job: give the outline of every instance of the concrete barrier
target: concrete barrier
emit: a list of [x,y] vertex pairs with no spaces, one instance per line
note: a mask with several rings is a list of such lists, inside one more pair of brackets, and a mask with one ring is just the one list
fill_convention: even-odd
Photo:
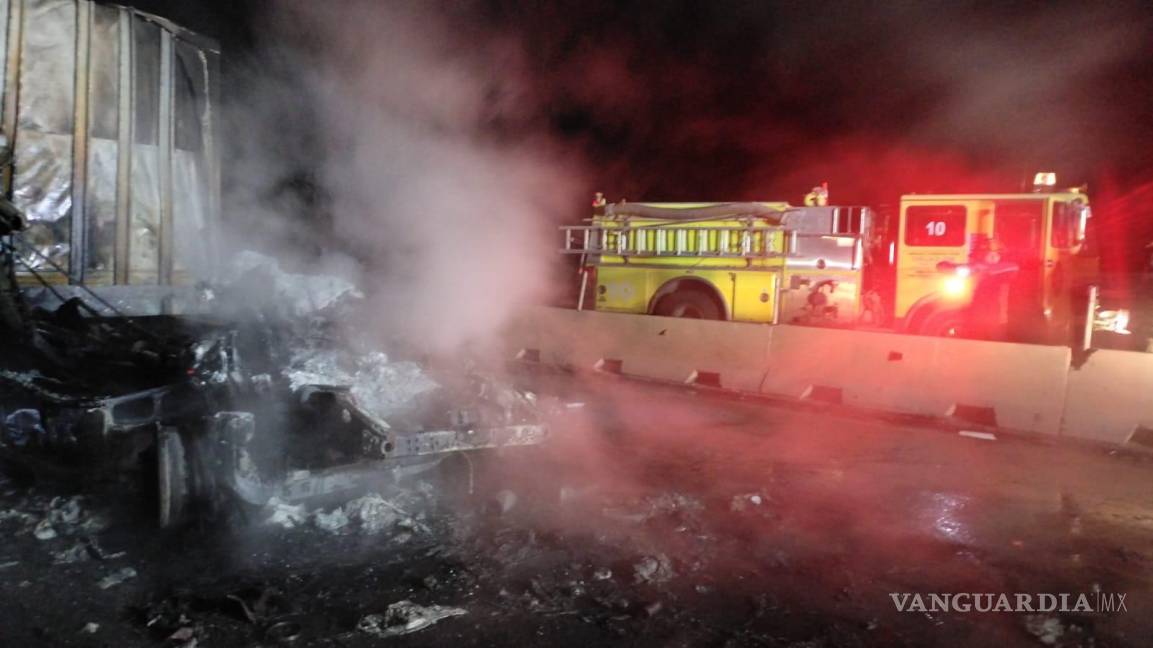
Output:
[[945,339],[936,339],[936,354],[930,391],[939,392],[951,406],[961,405],[993,408],[998,427],[1052,434],[1060,433],[1063,408],[1063,398],[1071,356],[1070,348],[1062,347]]
[[867,332],[783,326],[775,329],[769,355],[770,370],[761,388],[763,393],[815,399],[822,394],[839,394],[840,403],[893,412],[964,419],[1006,428],[1056,434],[1060,431],[1061,399],[1054,394],[1063,394],[1069,358],[1068,348],[1048,347]]
[[541,363],[577,369],[603,371],[665,381],[756,392],[765,373],[769,344],[774,328],[764,325],[541,308],[531,308],[511,324],[508,334],[516,343],[508,348],[524,356],[535,356]]
[[904,398],[909,391],[918,390],[925,380],[932,353],[932,339],[886,334],[780,325],[774,333],[770,350],[769,371],[761,388],[762,393],[800,398],[811,398],[839,389],[841,402],[850,405],[872,407],[912,413],[925,413]]
[[539,308],[530,308],[508,326],[508,353],[549,365],[794,398],[838,403],[870,409],[990,424],[1000,428],[1070,436],[1121,444],[1134,441],[1134,432],[1144,429],[1153,445],[1153,354],[1098,350],[1082,368],[1070,369],[1070,351],[1066,348],[790,326],[774,326]]
[[1153,430],[1153,354],[1124,351],[1096,350],[1082,367],[1069,370],[1062,431],[1066,435],[1121,444],[1132,442],[1147,445],[1152,444],[1146,432],[1135,438],[1140,429]]

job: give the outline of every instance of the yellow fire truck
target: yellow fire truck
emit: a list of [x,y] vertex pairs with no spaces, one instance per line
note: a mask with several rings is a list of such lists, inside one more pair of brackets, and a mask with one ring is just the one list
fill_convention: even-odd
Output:
[[1038,174],[1036,192],[1016,194],[904,195],[896,213],[883,218],[867,207],[825,205],[826,195],[818,187],[802,207],[780,202],[704,203],[605,203],[598,194],[592,219],[585,225],[563,227],[566,253],[582,256],[580,305],[601,311],[754,322],[886,328],[921,334],[1062,343],[1073,338],[1074,323],[1088,312],[1084,298],[1097,273],[1097,263],[1085,241],[1090,212],[1087,196],[1078,189],[1055,191],[1053,174]]

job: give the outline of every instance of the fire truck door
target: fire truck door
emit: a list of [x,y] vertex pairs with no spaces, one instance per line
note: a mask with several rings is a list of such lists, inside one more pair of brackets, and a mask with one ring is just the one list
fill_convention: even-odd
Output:
[[1032,324],[1043,313],[1045,276],[1043,228],[1044,200],[1007,200],[996,202],[994,209],[994,225],[993,232],[994,246],[998,247],[1002,260],[1016,264],[1018,272],[1012,283],[1008,305],[1010,321],[1019,324]]

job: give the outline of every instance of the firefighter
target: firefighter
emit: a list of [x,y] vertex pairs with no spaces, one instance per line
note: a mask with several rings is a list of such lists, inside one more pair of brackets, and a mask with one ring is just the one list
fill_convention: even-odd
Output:
[[1015,296],[1010,293],[1019,269],[1018,264],[1003,260],[1003,245],[994,238],[981,236],[974,240],[968,264],[974,281],[973,294],[968,318],[973,329],[981,338],[994,339],[1002,338],[1007,333],[1012,320],[1010,314],[1014,309]]
[[805,196],[804,203],[807,206],[827,206],[829,195],[827,182],[815,187]]

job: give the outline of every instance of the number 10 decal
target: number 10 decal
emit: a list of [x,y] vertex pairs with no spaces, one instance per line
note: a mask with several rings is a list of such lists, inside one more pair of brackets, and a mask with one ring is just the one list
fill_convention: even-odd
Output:
[[947,230],[946,223],[943,221],[928,221],[925,226],[928,236],[935,237],[940,237],[945,235]]

